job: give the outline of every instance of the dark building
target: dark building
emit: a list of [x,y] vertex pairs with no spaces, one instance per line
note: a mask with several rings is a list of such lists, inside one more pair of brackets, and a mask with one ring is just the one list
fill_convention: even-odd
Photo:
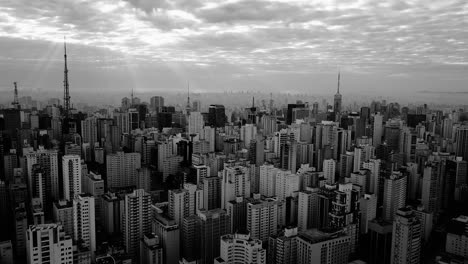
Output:
[[420,114],[408,114],[407,117],[407,123],[408,127],[410,127],[414,128],[420,123],[422,123],[426,121],[426,115]]
[[20,110],[16,109],[5,109],[0,111],[0,115],[3,115],[4,131],[13,137],[17,136],[16,135],[16,130],[21,128],[21,123]]
[[391,223],[380,220],[373,220],[369,222],[368,236],[366,242],[366,247],[368,250],[363,251],[366,255],[367,263],[372,264],[382,263],[383,264],[390,264],[391,256],[390,258],[391,253],[392,237],[393,224]]
[[304,108],[305,106],[305,104],[288,104],[286,120],[286,124],[289,125],[292,123],[293,119],[293,110],[297,108]]
[[224,126],[226,122],[225,107],[222,105],[210,105],[209,107],[208,120],[208,125],[215,127],[224,127]]
[[172,127],[172,113],[168,112],[160,112],[158,113],[157,114],[157,122],[158,128],[160,131],[165,127]]

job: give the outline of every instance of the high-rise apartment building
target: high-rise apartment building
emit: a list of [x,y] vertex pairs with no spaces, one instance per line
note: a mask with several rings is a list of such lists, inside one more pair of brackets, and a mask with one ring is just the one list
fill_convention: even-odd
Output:
[[65,200],[70,200],[74,199],[75,195],[82,193],[82,173],[81,160],[80,156],[74,155],[64,155],[62,158],[62,164],[63,186],[63,195]]
[[144,234],[151,232],[151,195],[140,189],[138,189],[129,194],[125,195],[123,217],[122,221],[124,246],[127,253],[136,257],[138,255],[138,251],[140,240]]
[[247,229],[250,233],[251,237],[265,242],[268,240],[269,236],[277,233],[278,220],[279,208],[279,202],[274,198],[267,198],[263,199],[257,199],[247,202]]
[[383,210],[383,219],[390,222],[393,221],[395,214],[399,208],[403,208],[406,204],[406,200],[407,176],[400,172],[393,172],[389,177],[385,179],[384,189]]
[[141,153],[131,153],[117,152],[114,154],[110,154],[106,156],[107,162],[107,188],[122,187],[135,186],[137,182],[138,173],[137,169],[141,168]]
[[82,248],[86,248],[90,251],[93,257],[96,250],[96,235],[95,212],[95,200],[93,196],[89,194],[80,194],[75,196],[73,200],[73,216],[74,232],[73,236],[74,240],[78,242]]
[[225,209],[228,202],[235,199],[241,196],[246,198],[250,196],[251,192],[250,191],[251,184],[250,183],[250,179],[249,168],[242,166],[226,166],[220,174],[222,174],[221,191],[221,208]]
[[44,263],[57,264],[73,264],[73,257],[72,240],[70,236],[64,233],[61,225],[55,224],[42,224],[40,225],[33,225],[29,227],[26,233],[27,241],[27,251],[26,256],[28,264],[40,264]]
[[340,230],[327,232],[316,229],[311,229],[299,233],[297,237],[297,264],[322,263],[347,263],[351,247],[351,238]]
[[390,264],[413,264],[420,263],[421,253],[421,225],[419,219],[415,215],[411,208],[400,208],[396,213],[393,223],[392,241],[391,260]]

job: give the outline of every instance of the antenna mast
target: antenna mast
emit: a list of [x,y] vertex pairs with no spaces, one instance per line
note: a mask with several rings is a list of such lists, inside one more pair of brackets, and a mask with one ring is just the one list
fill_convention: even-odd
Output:
[[12,105],[16,107],[14,108],[18,108],[19,104],[18,96],[17,83],[18,82],[14,82],[14,99],[12,104],[14,104]]
[[69,85],[68,76],[67,57],[66,44],[66,40],[64,36],[64,114],[65,118],[69,118],[70,104]]

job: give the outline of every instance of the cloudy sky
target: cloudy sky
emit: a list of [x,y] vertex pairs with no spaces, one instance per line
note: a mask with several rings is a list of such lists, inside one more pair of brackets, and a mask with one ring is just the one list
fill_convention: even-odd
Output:
[[440,91],[455,93],[466,96],[468,89],[468,0],[410,0],[406,1],[346,0],[129,0],[0,0],[0,91],[10,90],[12,81],[18,81],[24,91],[62,91],[63,69],[63,37],[67,37],[71,86],[72,92],[90,93],[96,91],[122,92],[131,90],[144,91],[183,90],[189,80],[194,91],[215,91],[248,90],[281,92],[334,93],[338,68],[342,74],[342,93],[408,94],[433,93]]

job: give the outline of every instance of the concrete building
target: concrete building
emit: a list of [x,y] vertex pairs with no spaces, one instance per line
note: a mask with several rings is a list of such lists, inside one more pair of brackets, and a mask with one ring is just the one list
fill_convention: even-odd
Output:
[[63,198],[70,201],[74,199],[75,195],[82,193],[82,181],[81,176],[82,173],[81,160],[80,156],[74,155],[64,155],[62,158],[62,164],[63,186],[63,194],[64,192]]
[[64,233],[61,226],[57,224],[43,224],[41,225],[33,225],[28,228],[26,235],[27,239],[26,256],[28,264],[40,264],[44,263],[57,264],[73,264],[72,238]]
[[124,208],[122,224],[123,228],[123,237],[125,249],[127,253],[135,257],[138,255],[138,251],[140,240],[144,234],[151,232],[151,195],[147,193],[143,190],[139,189],[132,192],[132,193],[125,195],[124,204]]
[[411,208],[405,207],[397,210],[393,223],[392,241],[391,260],[390,264],[413,264],[420,263],[421,259],[421,225],[419,219],[415,215]]
[[214,260],[214,264],[242,263],[259,264],[266,264],[266,249],[262,249],[262,241],[255,239],[251,239],[248,234],[239,234],[230,234],[221,236],[220,240],[220,256]]
[[297,239],[297,264],[304,264],[317,263],[330,264],[347,263],[351,247],[351,238],[342,232],[341,230],[332,232],[327,232],[316,229],[311,229],[304,232],[299,232]]

